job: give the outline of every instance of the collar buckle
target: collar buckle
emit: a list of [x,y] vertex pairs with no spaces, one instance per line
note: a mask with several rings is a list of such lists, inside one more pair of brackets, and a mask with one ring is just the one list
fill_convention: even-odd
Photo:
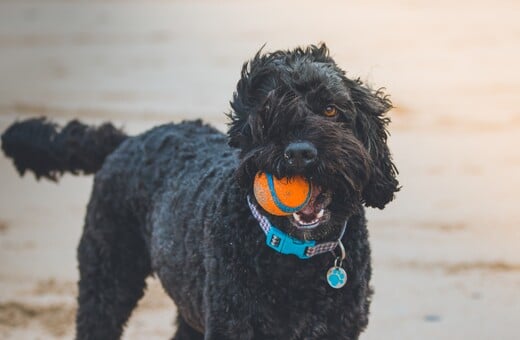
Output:
[[308,248],[316,246],[316,241],[312,240],[303,241],[292,237],[286,234],[275,227],[271,225],[266,237],[266,244],[271,248],[280,253],[285,254],[291,254],[296,256],[302,259],[307,259],[311,257],[307,253]]

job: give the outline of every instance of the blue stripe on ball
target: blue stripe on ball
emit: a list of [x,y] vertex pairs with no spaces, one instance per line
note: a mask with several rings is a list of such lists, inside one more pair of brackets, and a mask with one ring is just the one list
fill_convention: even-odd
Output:
[[266,178],[267,176],[269,190],[274,202],[279,209],[285,213],[292,213],[296,212],[300,210],[307,204],[311,194],[311,190],[308,190],[308,193],[306,198],[304,202],[300,205],[296,207],[290,207],[282,203],[279,199],[276,193],[274,186],[274,182],[272,174],[266,173]]

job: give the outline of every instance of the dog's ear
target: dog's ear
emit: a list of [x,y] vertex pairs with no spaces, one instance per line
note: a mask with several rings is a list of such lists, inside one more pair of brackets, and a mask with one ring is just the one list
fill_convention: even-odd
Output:
[[230,104],[233,111],[227,115],[230,119],[228,134],[229,140],[229,145],[233,147],[246,148],[251,139],[250,115],[254,115],[256,110],[264,104],[270,91],[277,86],[273,77],[275,73],[276,65],[273,61],[278,57],[278,54],[262,54],[263,45],[262,47],[249,62],[244,63],[241,72],[241,76],[238,82]]
[[228,145],[235,148],[244,148],[248,144],[251,137],[251,129],[246,117],[239,116],[234,112],[227,114],[231,121],[229,124],[228,133]]
[[369,153],[372,159],[374,166],[369,181],[363,191],[363,198],[366,206],[375,207],[382,209],[387,203],[393,200],[395,192],[399,191],[399,184],[396,178],[398,172],[393,162],[387,143],[388,133],[386,127],[391,120],[383,115],[393,107],[390,101],[381,91],[373,91],[367,87],[359,80],[347,80],[347,84],[350,89],[356,112],[356,117],[355,128],[357,136],[362,142]]
[[230,120],[228,131],[228,143],[231,147],[242,148],[250,135],[250,127],[248,123],[248,119],[251,109],[251,104],[249,101],[251,83],[250,82],[251,75],[250,70],[250,63],[244,63],[241,73],[241,77],[237,84],[236,90],[233,94],[233,98],[230,104],[232,111],[227,115]]

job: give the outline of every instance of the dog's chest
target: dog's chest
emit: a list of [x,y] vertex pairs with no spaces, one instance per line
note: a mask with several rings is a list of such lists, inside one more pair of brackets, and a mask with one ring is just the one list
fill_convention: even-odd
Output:
[[[319,338],[328,333],[330,329],[338,331],[348,325],[347,313],[351,308],[349,297],[352,293],[348,285],[340,290],[332,288],[327,284],[325,276],[332,257],[327,254],[311,260],[301,260],[291,255],[282,255],[275,253],[261,242],[247,245],[253,249],[259,247],[256,254],[238,254],[230,260],[225,260],[217,255],[210,256],[184,250],[182,262],[174,259],[179,257],[178,249],[163,247],[162,258],[171,258],[157,271],[165,288],[175,301],[182,316],[195,327],[204,329],[209,317],[215,324],[228,325],[230,319],[239,320],[253,329],[263,338],[278,339],[288,339]],[[210,272],[209,267],[213,268],[216,272]]]
[[[329,286],[325,276],[335,259],[328,253],[319,255],[307,260],[302,260],[292,255],[281,255],[265,245],[265,236],[247,209],[237,209],[230,212],[211,205],[202,213],[192,213],[184,224],[170,223],[179,219],[188,209],[165,209],[157,212],[153,220],[155,226],[151,241],[152,259],[156,271],[165,289],[174,300],[180,313],[194,328],[202,330],[215,327],[227,334],[246,334],[249,328],[261,339],[320,339],[347,331],[363,308],[365,292],[355,281],[363,274],[356,271],[366,267],[354,266],[349,257],[343,265],[350,270],[349,274],[354,280],[341,289],[335,289]],[[166,195],[162,201],[169,200]],[[352,244],[350,250],[355,250]]]

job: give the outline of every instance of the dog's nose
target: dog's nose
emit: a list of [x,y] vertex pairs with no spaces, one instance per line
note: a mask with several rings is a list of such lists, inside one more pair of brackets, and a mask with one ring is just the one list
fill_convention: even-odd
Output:
[[315,162],[317,158],[318,152],[315,146],[308,142],[293,142],[288,145],[284,151],[284,156],[287,163],[292,167],[300,170],[305,168]]

